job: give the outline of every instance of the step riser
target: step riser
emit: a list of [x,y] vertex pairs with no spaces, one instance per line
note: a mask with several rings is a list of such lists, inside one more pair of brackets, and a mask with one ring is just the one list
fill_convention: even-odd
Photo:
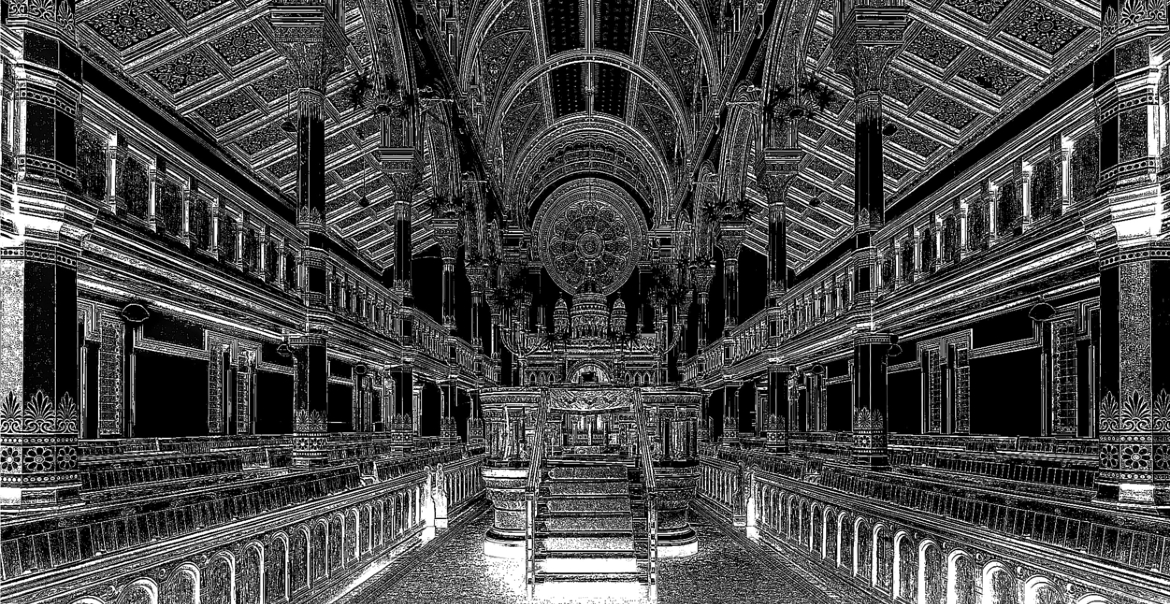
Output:
[[633,551],[633,537],[604,537],[574,536],[572,537],[546,537],[541,540],[541,546],[550,553],[559,550],[610,550]]
[[638,571],[636,558],[579,558],[559,557],[540,560],[537,563],[539,571],[552,574],[610,574],[633,573]]

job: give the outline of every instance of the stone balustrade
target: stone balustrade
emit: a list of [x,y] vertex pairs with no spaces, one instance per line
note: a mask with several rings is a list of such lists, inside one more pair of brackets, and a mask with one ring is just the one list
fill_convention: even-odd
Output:
[[1168,601],[1170,591],[1166,579],[1170,572],[1169,525],[1162,519],[1072,502],[1060,504],[1015,495],[1000,501],[974,490],[948,492],[942,483],[921,483],[905,477],[826,465],[800,476],[789,476],[720,459],[703,459],[699,495],[705,507],[733,521],[735,497],[745,497],[747,533],[784,552],[801,554],[835,571],[882,599],[930,604],[1019,603],[1055,603],[1088,604]]
[[[133,559],[135,551],[145,555],[158,545],[178,540],[197,540],[208,534],[232,530],[286,514],[297,515],[302,508],[319,506],[321,502],[367,490],[372,485],[397,485],[405,478],[421,476],[426,466],[441,464],[446,466],[448,505],[450,510],[460,510],[482,494],[482,487],[475,486],[483,456],[467,456],[456,448],[402,457],[375,458],[319,470],[269,472],[242,476],[222,482],[187,489],[178,484],[151,491],[139,488],[130,496],[104,502],[103,490],[85,496],[85,504],[53,514],[6,519],[0,541],[3,563],[0,574],[6,582],[6,596],[24,592],[19,586],[43,576],[78,572],[79,567],[90,566],[95,559]],[[43,602],[39,597],[30,601]]]

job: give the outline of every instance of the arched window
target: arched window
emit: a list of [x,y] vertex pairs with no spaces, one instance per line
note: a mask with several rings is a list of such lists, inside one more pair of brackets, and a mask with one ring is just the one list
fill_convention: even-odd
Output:
[[1045,158],[1036,164],[1033,169],[1032,185],[1032,218],[1037,219],[1049,216],[1059,207],[1058,199],[1059,195],[1059,170],[1058,163],[1059,159]]
[[299,287],[297,265],[297,258],[295,253],[291,251],[286,253],[285,270],[285,281],[287,289],[296,289]]
[[944,248],[943,251],[943,258],[945,262],[952,263],[958,261],[959,251],[959,238],[958,227],[956,217],[952,214],[944,219],[942,238]]
[[278,273],[278,254],[275,243],[270,237],[264,247],[265,271],[265,279],[270,282],[276,281]]
[[1099,175],[1099,137],[1095,130],[1080,138],[1076,143],[1071,161],[1072,191],[1072,202],[1077,204],[1090,202],[1095,196]]
[[176,236],[180,235],[182,231],[182,192],[179,186],[170,180],[163,177],[159,185],[159,196],[157,209],[158,217],[158,226],[160,231]]
[[930,271],[934,262],[937,257],[935,246],[935,241],[934,226],[925,228],[922,234],[922,263],[924,271]]
[[903,241],[902,245],[901,272],[904,278],[908,282],[912,282],[914,273],[914,245],[912,236],[908,236]]
[[1022,201],[1018,199],[1016,183],[1010,182],[1004,185],[1001,190],[997,216],[998,221],[997,230],[1000,234],[1009,235],[1014,228],[1018,218],[1021,218],[1022,212]]
[[100,201],[106,199],[107,189],[107,167],[106,147],[98,136],[86,129],[81,129],[78,134],[77,143],[77,165],[79,184],[83,194],[93,200]]
[[192,245],[195,249],[204,250],[208,249],[210,244],[211,224],[211,214],[206,200],[196,195],[192,200],[191,204],[190,229],[190,236]]
[[244,232],[243,245],[244,260],[245,270],[251,273],[258,271],[259,265],[259,256],[260,252],[259,245],[259,239],[254,229],[245,228]]
[[982,250],[987,248],[989,235],[988,226],[988,204],[992,202],[986,196],[981,196],[971,202],[968,209],[968,250]]
[[893,290],[895,283],[895,255],[892,247],[883,254],[881,270],[881,276],[884,289],[889,290]]
[[118,162],[119,175],[117,181],[119,195],[125,204],[127,213],[138,218],[145,220],[147,216],[150,183],[146,169],[142,162],[128,152],[124,159]]
[[220,220],[219,237],[218,241],[219,245],[220,258],[226,262],[233,263],[237,261],[237,256],[236,241],[238,228],[235,219],[225,214]]

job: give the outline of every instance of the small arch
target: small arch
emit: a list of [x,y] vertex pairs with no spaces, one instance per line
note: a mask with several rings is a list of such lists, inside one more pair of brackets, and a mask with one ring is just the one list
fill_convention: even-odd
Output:
[[121,594],[117,600],[118,604],[158,604],[158,586],[153,580],[142,578],[133,582],[124,588]]
[[997,561],[990,561],[984,567],[982,573],[982,604],[1019,604],[1017,584],[1014,573],[1002,563]]
[[162,586],[160,600],[169,604],[195,604],[200,601],[200,572],[197,566],[191,563],[184,563],[175,569],[166,580]]

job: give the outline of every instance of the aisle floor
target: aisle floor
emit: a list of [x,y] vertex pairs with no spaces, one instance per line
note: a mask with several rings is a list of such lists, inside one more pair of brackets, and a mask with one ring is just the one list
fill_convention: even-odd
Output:
[[[651,603],[645,587],[598,584],[540,584],[532,596],[524,588],[522,561],[485,557],[481,544],[491,516],[485,512],[473,520],[454,527],[435,542],[390,564],[343,598],[337,604],[446,603],[486,604],[575,602],[584,604]],[[700,540],[699,554],[686,558],[662,560],[657,600],[661,604],[758,603],[779,604],[860,603],[874,601],[825,570],[772,549],[759,546],[733,530],[714,526],[706,516],[695,514],[692,519]]]

